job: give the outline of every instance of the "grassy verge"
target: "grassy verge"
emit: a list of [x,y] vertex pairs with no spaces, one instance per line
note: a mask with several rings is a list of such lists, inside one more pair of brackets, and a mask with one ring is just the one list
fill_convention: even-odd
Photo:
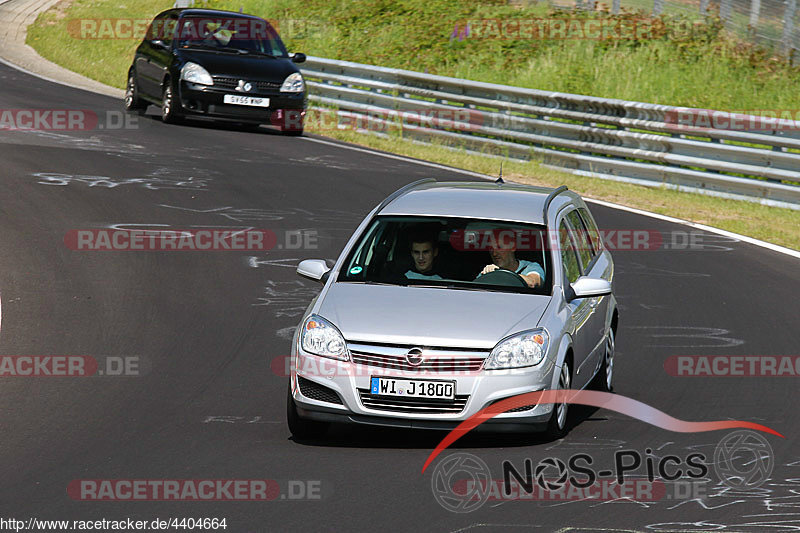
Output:
[[[250,12],[278,21],[289,48],[315,55],[528,87],[661,103],[723,109],[800,109],[800,94],[795,90],[800,80],[800,71],[760,50],[733,41],[712,18],[692,27],[690,38],[678,39],[669,30],[676,22],[670,19],[648,20],[652,27],[661,28],[646,39],[615,41],[451,38],[454,28],[466,20],[502,19],[567,16],[549,11],[542,3],[521,9],[499,0],[460,2],[448,0],[208,0],[207,6]],[[508,162],[503,169],[506,176],[517,181],[546,185],[564,184],[585,195],[719,227],[800,250],[800,212],[741,202],[582,177],[543,168],[536,163]],[[28,43],[50,60],[109,85],[122,88],[137,39],[77,39],[75,22],[84,19],[148,19],[174,2],[167,0],[144,0],[122,3],[105,0],[65,0],[43,15],[29,28]],[[497,174],[499,160],[437,146],[425,146],[394,137],[381,138],[348,131],[326,129],[317,133],[362,145],[489,174]],[[641,20],[640,16],[625,14],[624,20]],[[601,14],[568,15],[608,17]]]
[[[767,51],[736,40],[723,30],[718,18],[701,19],[674,14],[652,19],[640,12],[613,17],[604,11],[574,13],[550,10],[544,2],[519,6],[503,0],[209,0],[196,3],[210,7],[244,11],[275,20],[289,48],[313,55],[429,72],[494,83],[648,102],[726,110],[800,110],[800,69]],[[136,39],[80,39],[77,21],[88,19],[149,18],[174,4],[169,0],[139,0],[122,3],[106,0],[66,0],[45,14],[30,28],[28,42],[44,56],[75,71],[111,85],[122,87],[128,62],[137,43]],[[625,39],[606,34],[570,30],[556,38],[555,29],[543,37],[532,30],[531,20],[572,21],[590,18],[632,29]],[[469,21],[471,33],[464,32]]]

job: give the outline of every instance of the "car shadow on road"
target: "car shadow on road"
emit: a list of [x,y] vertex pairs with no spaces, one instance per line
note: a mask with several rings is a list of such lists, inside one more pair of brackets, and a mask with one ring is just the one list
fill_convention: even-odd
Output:
[[[446,431],[384,427],[350,424],[351,425],[333,424],[325,437],[312,439],[297,439],[290,437],[297,445],[319,447],[372,448],[416,449],[433,449],[447,436]],[[527,434],[521,433],[474,431],[460,438],[449,447],[454,449],[515,447],[536,446],[556,442],[542,433],[532,432]],[[570,433],[576,426],[586,423],[606,421],[606,417],[594,415],[600,408],[587,406],[575,405],[570,407],[567,424]]]
[[136,114],[140,126],[149,127],[154,127],[158,125],[169,128],[193,128],[222,131],[233,131],[257,134],[272,135],[281,137],[286,136],[276,128],[271,126],[223,121],[217,121],[197,119],[184,119],[176,124],[164,124],[161,119],[158,109],[152,107],[145,113]]

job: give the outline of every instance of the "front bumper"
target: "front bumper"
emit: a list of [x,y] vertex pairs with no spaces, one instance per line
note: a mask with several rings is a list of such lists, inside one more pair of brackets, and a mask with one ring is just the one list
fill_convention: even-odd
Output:
[[[204,118],[261,124],[270,124],[280,127],[284,130],[295,130],[302,129],[307,101],[306,93],[282,93],[278,91],[245,93],[241,93],[212,86],[205,86],[181,81],[179,89],[179,97],[182,115],[193,118]],[[269,98],[269,107],[261,107],[225,104],[224,95],[250,96],[261,98]]]
[[[390,370],[386,368],[339,361],[305,353],[295,344],[293,349],[291,377],[292,394],[300,417],[312,420],[410,428],[450,430],[482,409],[509,397],[550,388],[553,381],[554,364],[549,357],[536,367],[499,371],[481,370],[461,373],[415,372]],[[421,412],[403,412],[403,407],[383,406],[376,408],[370,400],[370,379],[374,376],[409,379],[444,380],[455,381],[455,402],[440,401],[452,411],[431,413]],[[477,428],[483,430],[526,432],[544,430],[551,417],[553,404],[543,404],[497,415]],[[432,399],[428,408],[435,411],[437,403]],[[456,402],[462,409],[452,410]]]

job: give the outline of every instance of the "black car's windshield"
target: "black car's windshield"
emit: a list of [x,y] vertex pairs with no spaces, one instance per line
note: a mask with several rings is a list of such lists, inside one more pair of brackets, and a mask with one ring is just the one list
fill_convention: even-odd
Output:
[[551,294],[551,267],[547,250],[546,232],[544,227],[510,222],[455,218],[385,216],[376,218],[363,234],[348,256],[338,277],[338,281],[417,286],[467,290],[483,290]]
[[176,39],[179,48],[197,48],[207,50],[225,52],[242,52],[275,57],[289,57],[284,45],[273,28],[265,20],[233,17],[229,18],[215,18],[190,16],[182,18],[177,29]]

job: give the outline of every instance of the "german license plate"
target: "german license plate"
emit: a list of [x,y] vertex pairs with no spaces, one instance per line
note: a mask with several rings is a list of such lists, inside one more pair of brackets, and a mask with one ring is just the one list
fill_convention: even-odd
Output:
[[246,96],[232,95],[224,95],[224,103],[228,104],[248,106],[265,107],[269,107],[270,103],[269,98],[263,98]]
[[436,399],[455,399],[455,381],[450,381],[410,380],[393,378],[379,377],[371,377],[370,392],[373,395],[396,396]]

